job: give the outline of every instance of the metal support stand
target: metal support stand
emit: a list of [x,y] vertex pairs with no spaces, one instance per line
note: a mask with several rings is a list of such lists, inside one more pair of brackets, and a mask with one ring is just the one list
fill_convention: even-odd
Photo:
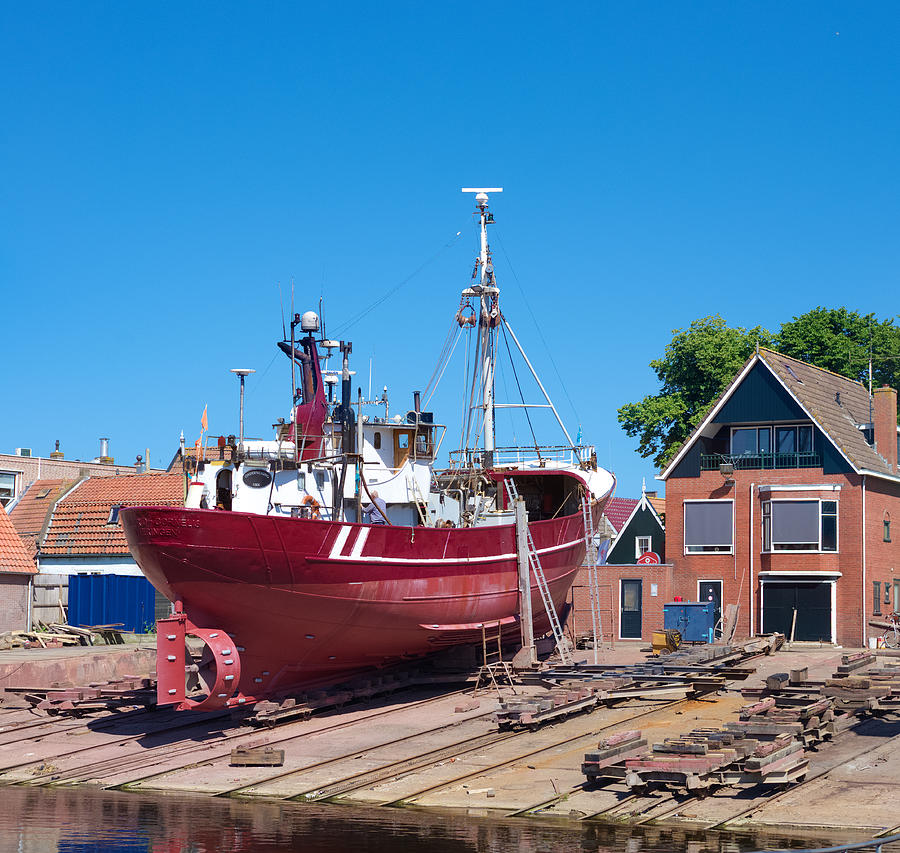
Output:
[[595,665],[599,664],[599,646],[602,641],[602,629],[600,613],[599,586],[599,573],[597,563],[597,553],[594,541],[594,534],[589,495],[585,494],[582,501],[586,550],[586,562],[588,570],[588,582],[591,607],[593,643],[593,661]]
[[530,569],[528,557],[527,532],[527,512],[524,500],[520,497],[515,500],[515,515],[518,571],[519,610],[523,661],[526,666],[531,667],[537,665],[537,658],[534,640],[533,617],[530,583]]

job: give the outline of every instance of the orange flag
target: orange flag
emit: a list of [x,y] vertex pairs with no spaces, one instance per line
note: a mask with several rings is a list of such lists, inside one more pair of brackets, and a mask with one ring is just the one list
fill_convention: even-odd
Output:
[[201,427],[203,431],[207,431],[208,427],[207,410],[208,406],[205,406],[201,419],[200,424],[201,422]]

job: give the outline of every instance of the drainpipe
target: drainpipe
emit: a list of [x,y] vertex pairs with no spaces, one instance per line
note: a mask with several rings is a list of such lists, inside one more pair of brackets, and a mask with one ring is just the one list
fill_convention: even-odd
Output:
[[[862,648],[867,647],[866,633],[866,475],[862,474],[862,581],[861,616]],[[840,526],[838,523],[838,531]],[[837,638],[835,635],[835,642]]]
[[749,490],[750,505],[749,516],[750,521],[749,540],[749,616],[750,638],[755,637],[755,632],[754,595],[755,591],[753,566],[754,550],[753,540],[754,528],[754,502],[753,498],[754,494],[755,483],[751,483]]
[[27,611],[26,622],[26,631],[31,632],[33,629],[33,612],[34,590],[34,578],[33,576],[29,578],[28,587]]

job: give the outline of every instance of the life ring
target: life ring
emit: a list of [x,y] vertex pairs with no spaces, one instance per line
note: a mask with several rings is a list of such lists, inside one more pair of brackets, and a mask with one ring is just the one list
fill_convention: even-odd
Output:
[[301,505],[311,507],[310,514],[311,518],[318,519],[320,516],[320,505],[317,500],[310,495],[306,495],[301,502]]

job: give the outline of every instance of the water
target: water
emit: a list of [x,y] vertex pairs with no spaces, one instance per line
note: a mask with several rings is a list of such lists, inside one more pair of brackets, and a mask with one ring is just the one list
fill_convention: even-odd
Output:
[[[679,831],[537,821],[530,819],[505,820],[488,817],[404,810],[243,801],[193,796],[152,796],[84,789],[37,789],[0,787],[0,853],[276,853],[376,853],[548,853],[552,851],[650,853],[738,853],[749,850],[806,847],[810,844],[774,837],[754,838],[723,834],[689,834]],[[828,838],[815,843],[824,846]]]

